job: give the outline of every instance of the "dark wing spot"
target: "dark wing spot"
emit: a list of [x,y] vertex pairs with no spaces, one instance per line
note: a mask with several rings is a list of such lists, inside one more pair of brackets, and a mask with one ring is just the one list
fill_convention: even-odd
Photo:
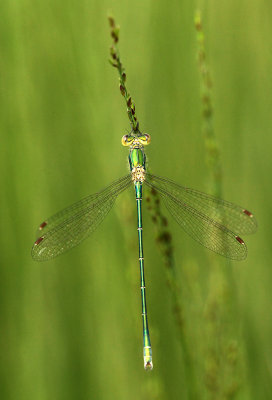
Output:
[[244,208],[243,213],[252,218],[253,216],[253,214],[249,211],[245,209]]
[[45,222],[44,222],[39,226],[39,230],[42,230],[47,224],[46,220]]
[[238,236],[236,236],[236,240],[241,244],[244,245],[245,244],[243,240]]
[[36,240],[34,244],[35,246],[40,244],[41,242],[44,238],[43,236],[41,237],[40,237]]

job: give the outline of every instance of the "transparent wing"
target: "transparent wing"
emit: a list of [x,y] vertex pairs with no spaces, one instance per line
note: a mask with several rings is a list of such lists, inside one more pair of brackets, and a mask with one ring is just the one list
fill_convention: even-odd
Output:
[[45,261],[53,258],[59,255],[77,245],[92,233],[102,221],[113,205],[118,195],[127,188],[132,183],[130,174],[114,182],[102,191],[87,197],[57,213],[41,224],[38,230],[39,236],[32,248],[32,256],[34,260],[41,261]]
[[237,234],[255,232],[257,228],[257,223],[255,217],[247,210],[234,204],[189,188],[183,187],[165,178],[155,176],[150,174],[146,174],[146,184],[158,191],[162,197],[166,206],[175,219],[189,235],[201,244],[213,251],[231,259],[241,260],[247,257],[247,249],[245,243]]

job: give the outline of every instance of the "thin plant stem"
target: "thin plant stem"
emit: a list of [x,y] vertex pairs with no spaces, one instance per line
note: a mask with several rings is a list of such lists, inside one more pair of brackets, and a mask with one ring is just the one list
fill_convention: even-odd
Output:
[[118,49],[119,35],[120,28],[115,22],[114,18],[111,16],[108,17],[109,20],[111,35],[113,42],[110,48],[110,58],[109,60],[112,66],[118,70],[119,78],[119,86],[121,94],[125,99],[128,117],[133,131],[135,133],[140,133],[139,128],[139,123],[136,115],[135,104],[130,95],[127,88],[126,83],[126,76],[125,69],[122,63],[120,58],[120,54]]
[[207,61],[207,56],[205,46],[205,38],[202,25],[201,13],[198,11],[195,16],[195,26],[197,34],[197,54],[200,77],[202,108],[202,129],[206,153],[206,162],[211,175],[211,179],[212,191],[215,196],[222,197],[222,169],[220,153],[218,142],[217,142],[213,124],[214,112],[212,102],[212,81],[209,67]]
[[168,227],[168,221],[161,209],[161,202],[158,194],[155,189],[151,188],[146,198],[148,205],[148,209],[150,213],[152,222],[154,223],[156,235],[155,239],[158,246],[164,262],[167,280],[167,285],[170,291],[172,298],[172,310],[177,329],[179,341],[182,349],[183,359],[185,367],[186,382],[186,386],[188,390],[188,400],[198,400],[194,368],[191,353],[189,349],[186,333],[186,326],[181,299],[181,289],[177,282],[176,277],[172,236]]
[[[227,265],[227,271],[224,275],[223,262],[218,269],[217,261],[210,259],[210,265],[211,269],[208,296],[205,307],[204,319],[206,323],[206,327],[208,340],[205,351],[205,385],[211,399],[233,399],[239,389],[238,356],[239,352],[237,341],[231,337],[229,326],[229,315],[233,315],[230,294],[235,295],[233,288],[233,280],[231,274],[231,267]],[[195,16],[195,25],[197,36],[197,54],[200,77],[201,96],[202,106],[202,129],[205,147],[206,157],[206,161],[210,175],[210,185],[215,196],[222,197],[222,167],[219,146],[216,137],[213,122],[214,113],[212,102],[212,81],[209,67],[207,61],[207,57],[201,13],[198,10]]]

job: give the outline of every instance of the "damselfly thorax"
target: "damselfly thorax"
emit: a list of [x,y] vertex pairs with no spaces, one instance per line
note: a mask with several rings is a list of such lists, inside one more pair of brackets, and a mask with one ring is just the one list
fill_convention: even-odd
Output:
[[132,134],[128,135],[124,135],[122,138],[122,142],[123,146],[130,146],[129,158],[128,156],[130,168],[132,180],[134,184],[137,182],[142,183],[145,181],[146,167],[146,156],[144,150],[144,146],[149,144],[151,140],[150,134],[143,134],[135,135]]

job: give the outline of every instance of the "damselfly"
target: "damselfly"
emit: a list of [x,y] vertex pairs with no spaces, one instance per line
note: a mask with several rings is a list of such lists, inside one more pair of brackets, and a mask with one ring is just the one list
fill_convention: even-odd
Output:
[[205,247],[221,255],[234,260],[244,260],[247,255],[247,248],[242,238],[237,235],[255,233],[257,226],[256,219],[250,211],[234,204],[186,187],[181,186],[165,178],[153,175],[146,171],[146,156],[144,150],[144,146],[150,143],[150,135],[132,131],[130,134],[122,137],[122,144],[129,147],[129,158],[130,173],[114,182],[99,193],[91,195],[52,216],[40,225],[39,229],[40,233],[32,248],[32,256],[34,260],[41,261],[50,260],[77,245],[94,231],[111,209],[118,195],[130,186],[134,186],[136,195],[137,215],[137,224],[139,248],[140,282],[142,309],[144,369],[153,369],[151,344],[148,326],[144,270],[144,261],[142,227],[142,196],[143,186],[146,185],[156,191],[162,198],[167,208],[174,218],[188,234]]

